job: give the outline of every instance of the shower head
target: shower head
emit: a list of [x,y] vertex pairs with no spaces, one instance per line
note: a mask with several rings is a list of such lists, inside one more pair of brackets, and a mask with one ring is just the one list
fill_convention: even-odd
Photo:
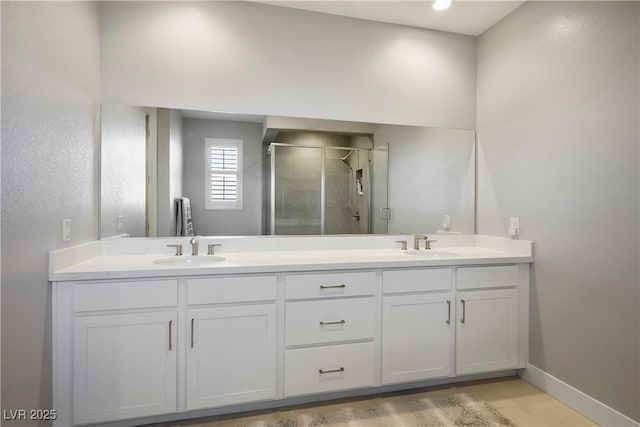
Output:
[[349,157],[355,150],[351,150],[346,156],[340,158],[342,161],[348,164],[347,160]]

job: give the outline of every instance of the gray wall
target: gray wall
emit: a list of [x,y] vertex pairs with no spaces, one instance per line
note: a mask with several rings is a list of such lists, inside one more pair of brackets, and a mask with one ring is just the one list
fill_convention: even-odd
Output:
[[461,128],[475,128],[476,56],[474,37],[361,20],[245,2],[101,2],[102,36],[102,102],[214,111],[219,111]]
[[[185,118],[183,132],[184,142],[184,195],[190,198],[192,206],[192,214],[194,226],[194,230],[197,235],[261,235],[262,177],[262,160],[261,155],[262,123],[255,123]],[[205,138],[226,138],[243,140],[243,210],[205,210]]]
[[[99,19],[97,5],[91,2],[50,3],[46,2],[2,2],[1,76],[2,80],[2,372],[2,406],[7,409],[52,407],[51,384],[51,293],[47,275],[47,251],[97,239],[97,202],[95,158],[97,142],[97,124],[100,82],[99,55]],[[62,243],[61,223],[64,218],[72,219],[72,242]],[[31,422],[19,422],[20,426],[36,425]]]
[[639,6],[638,2],[528,2],[479,38],[478,49],[478,233],[505,236],[510,216],[520,217],[522,238],[535,240],[535,258],[531,296],[530,363],[631,417],[640,420],[639,336],[639,189]]
[[[102,238],[126,233],[134,237],[145,237],[146,159],[146,131],[145,112],[143,108],[122,105],[104,104],[101,109],[100,184],[100,237]],[[122,216],[122,229],[117,229],[117,216]]]

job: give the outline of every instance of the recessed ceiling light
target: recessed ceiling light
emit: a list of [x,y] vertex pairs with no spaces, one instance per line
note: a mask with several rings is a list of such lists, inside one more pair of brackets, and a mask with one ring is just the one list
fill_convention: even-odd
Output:
[[437,11],[441,11],[446,9],[450,7],[451,5],[451,0],[435,0],[433,4],[433,9]]

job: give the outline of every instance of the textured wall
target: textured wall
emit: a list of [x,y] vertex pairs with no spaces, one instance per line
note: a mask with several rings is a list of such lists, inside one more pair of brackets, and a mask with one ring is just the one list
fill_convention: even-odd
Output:
[[[190,198],[192,205],[192,212],[195,233],[199,235],[261,235],[262,177],[261,169],[262,165],[261,153],[262,123],[256,123],[185,118],[183,127],[184,161],[184,195]],[[205,147],[204,142],[205,138],[226,138],[243,140],[243,164],[244,168],[243,177],[243,210],[205,210],[204,206],[205,190]]]
[[214,111],[249,113],[461,128],[475,128],[476,52],[473,37],[244,2],[151,2],[102,2],[101,7],[102,29],[102,102]]
[[640,338],[639,275],[639,167],[639,6],[638,2],[528,2],[480,37],[478,44],[478,172],[477,217],[479,234],[506,235],[509,216],[520,217],[522,238],[535,240],[535,258],[531,299],[530,363],[635,419],[640,419],[639,342]]
[[[134,237],[145,237],[146,159],[146,129],[145,112],[143,108],[111,104],[104,104],[101,109],[100,188],[100,234],[101,238],[122,234],[128,234]],[[122,216],[122,228],[117,230],[117,216]]]
[[[51,293],[47,275],[47,251],[97,239],[97,202],[95,161],[99,91],[99,18],[96,4],[89,2],[2,2],[1,42],[2,68],[2,387],[2,406],[6,409],[51,408]],[[73,219],[72,242],[62,243],[61,223],[64,218]],[[29,426],[30,422],[20,422],[19,426]]]

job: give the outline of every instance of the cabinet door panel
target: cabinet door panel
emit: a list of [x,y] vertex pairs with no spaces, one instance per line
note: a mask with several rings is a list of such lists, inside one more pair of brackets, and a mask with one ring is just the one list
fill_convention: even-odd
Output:
[[169,312],[89,316],[75,318],[74,378],[74,423],[87,423],[161,414],[176,411],[176,311]]
[[457,304],[459,315],[459,319],[457,323],[457,366],[456,370],[458,374],[465,374],[517,368],[518,329],[517,324],[517,289],[502,289],[500,290],[459,292]]
[[275,398],[276,341],[275,304],[263,305],[189,310],[190,327],[187,357],[187,409],[196,409],[257,400]]
[[398,382],[419,380],[447,376],[451,374],[453,331],[453,307],[450,293],[384,297],[383,308],[382,359],[382,380],[385,384]]

